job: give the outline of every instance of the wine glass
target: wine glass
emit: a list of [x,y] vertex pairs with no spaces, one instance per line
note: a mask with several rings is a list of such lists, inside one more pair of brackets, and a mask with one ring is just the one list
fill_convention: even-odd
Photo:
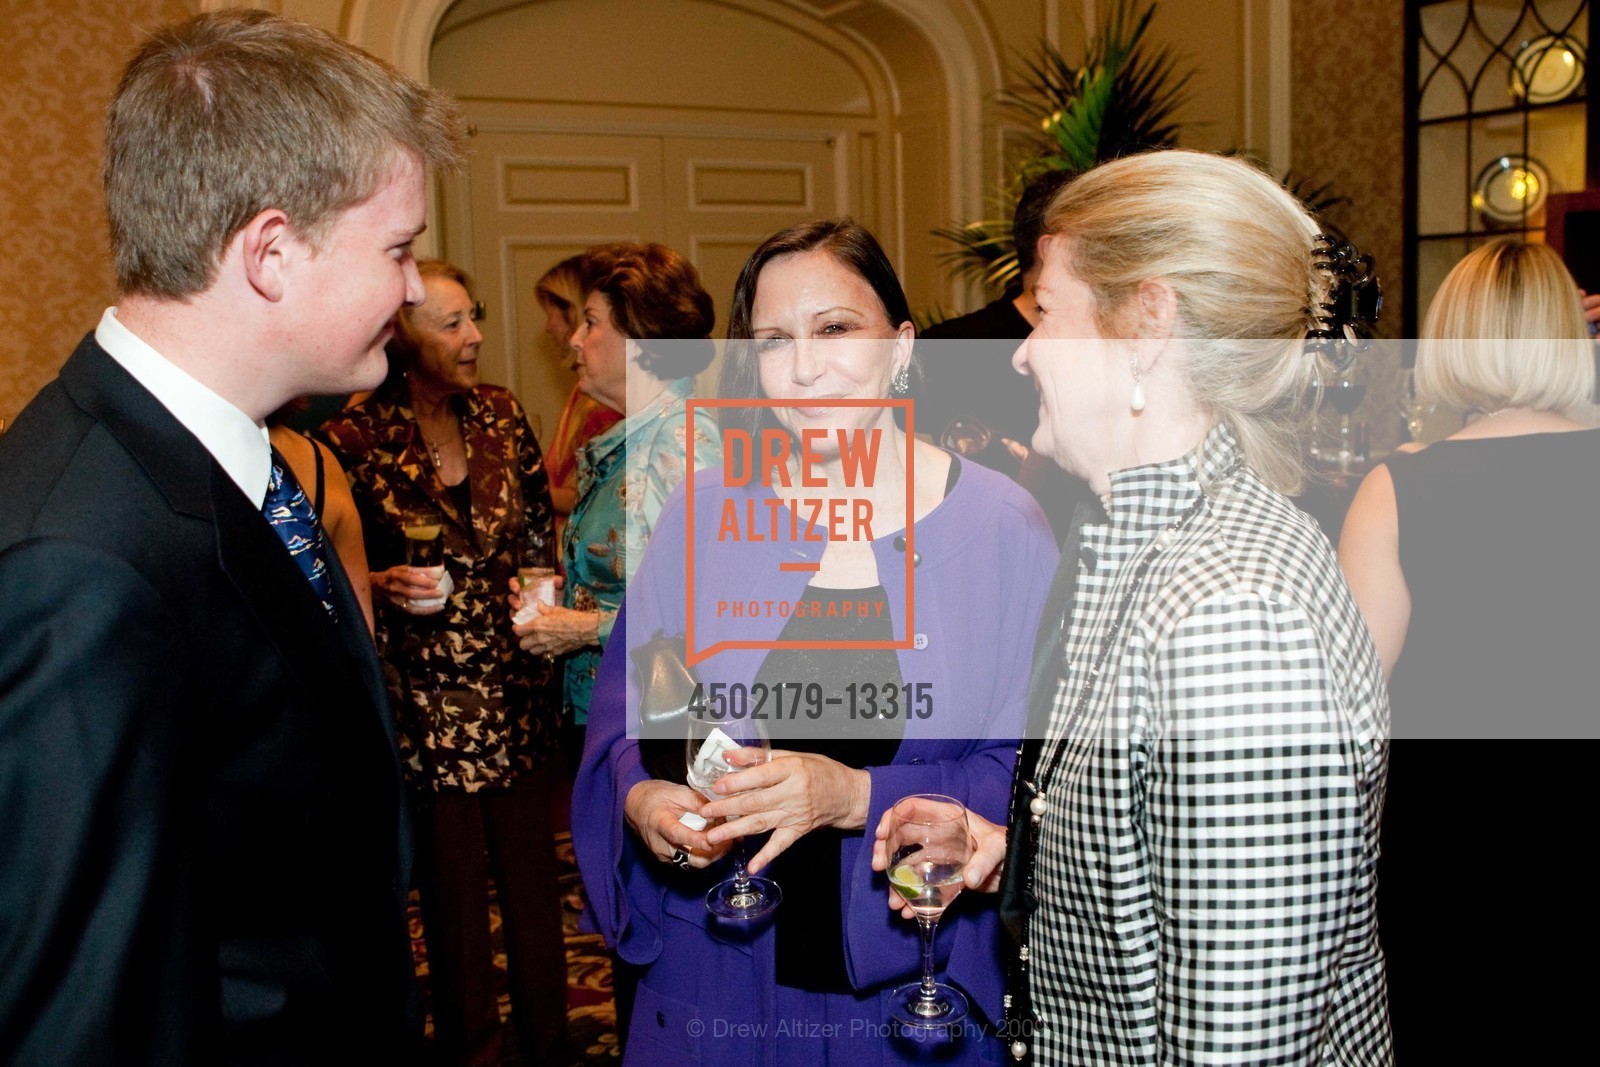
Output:
[[547,537],[541,532],[528,530],[517,544],[518,560],[517,576],[521,592],[522,607],[528,608],[537,603],[555,606],[555,581],[556,571],[553,549]]
[[1410,439],[1414,441],[1420,436],[1426,419],[1434,412],[1435,405],[1424,401],[1418,397],[1415,371],[1411,368],[1403,368],[1399,373],[1399,379],[1397,391],[1397,403]]
[[1359,361],[1352,361],[1348,367],[1334,375],[1326,386],[1325,395],[1328,403],[1339,415],[1339,447],[1337,455],[1340,474],[1349,474],[1357,457],[1353,438],[1351,417],[1364,399],[1367,387]]
[[887,869],[890,884],[917,916],[922,948],[922,979],[893,990],[889,1015],[897,1022],[912,1027],[941,1027],[964,1019],[968,1013],[968,998],[951,984],[934,981],[934,937],[941,915],[963,888],[962,870],[970,856],[971,843],[965,807],[949,796],[921,794],[901,798],[892,809],[886,848],[889,858]]
[[1318,464],[1324,461],[1330,456],[1323,440],[1323,417],[1326,405],[1325,386],[1319,373],[1306,387],[1302,403],[1310,429],[1309,457]]
[[968,416],[958,415],[950,420],[940,436],[939,442],[941,446],[952,451],[961,456],[976,456],[988,448],[995,438],[993,431],[978,419]]
[[402,514],[402,526],[406,547],[406,564],[413,568],[425,568],[441,566],[443,562],[443,548],[441,538],[443,521],[439,513],[430,507],[406,508]]
[[[770,739],[763,724],[756,720],[733,719],[718,722],[695,712],[703,710],[692,706],[687,721],[686,756],[687,784],[709,800],[721,799],[712,787],[724,776],[770,759]],[[714,915],[725,920],[755,920],[771,914],[782,901],[782,891],[776,882],[768,878],[751,876],[747,873],[744,841],[740,839],[733,848],[734,876],[717,884],[705,896],[706,907]],[[735,749],[745,750],[731,762],[726,757]]]

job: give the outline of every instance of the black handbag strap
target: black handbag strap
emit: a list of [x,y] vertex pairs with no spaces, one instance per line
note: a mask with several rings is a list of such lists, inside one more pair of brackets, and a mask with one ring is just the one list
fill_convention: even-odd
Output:
[[325,514],[323,509],[325,486],[325,472],[322,448],[318,443],[308,437],[307,440],[311,447],[314,459],[314,488],[312,506],[320,521],[326,526],[324,518]]

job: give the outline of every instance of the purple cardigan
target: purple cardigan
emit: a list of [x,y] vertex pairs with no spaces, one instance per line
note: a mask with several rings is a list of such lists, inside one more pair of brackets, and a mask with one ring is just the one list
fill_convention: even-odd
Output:
[[[1004,821],[1016,746],[1026,715],[1027,684],[1037,622],[1058,555],[1047,523],[1032,499],[1007,478],[967,461],[951,494],[915,527],[914,620],[917,648],[897,652],[903,680],[930,683],[934,712],[928,720],[911,720],[893,764],[866,768],[872,779],[868,832],[896,800],[912,793],[947,793],[993,821]],[[669,1006],[715,1018],[771,1022],[774,957],[771,928],[753,937],[725,937],[703,911],[704,885],[649,855],[626,826],[622,808],[629,788],[647,778],[626,725],[639,697],[624,647],[656,634],[684,632],[685,493],[681,487],[667,503],[625,600],[626,638],[608,643],[590,712],[585,753],[573,792],[573,836],[594,922],[624,960],[651,967],[642,984],[637,1019],[664,994]],[[823,544],[784,540],[731,547],[713,540],[724,499],[767,499],[765,489],[728,490],[718,470],[696,475],[696,646],[722,639],[774,640],[787,622],[783,617],[718,621],[712,605],[720,600],[800,598],[810,575],[778,570],[779,561],[819,559]],[[887,908],[887,880],[870,869],[870,838],[847,836],[840,847],[846,969],[857,991],[876,991],[914,978],[920,964],[915,925]],[[990,1020],[999,1020],[1003,985],[1000,932],[992,898],[970,895],[947,914],[937,939],[949,973]],[[873,548],[898,640],[905,637],[906,580],[903,538],[876,530]],[[724,650],[695,668],[701,680],[751,683],[769,650],[764,650]],[[705,1062],[762,1060],[747,1041],[722,1041],[704,1051]]]

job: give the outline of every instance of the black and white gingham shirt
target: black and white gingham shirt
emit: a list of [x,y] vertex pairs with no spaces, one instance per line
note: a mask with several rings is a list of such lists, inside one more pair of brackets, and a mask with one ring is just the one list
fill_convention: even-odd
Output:
[[1044,1027],[1033,1039],[1035,1062],[1048,1065],[1285,1064],[1375,1065],[1391,1063],[1384,968],[1374,913],[1375,863],[1387,754],[1388,706],[1376,653],[1327,543],[1312,521],[1242,467],[1231,431],[1218,426],[1198,451],[1178,461],[1122,471],[1113,477],[1108,524],[1084,526],[1078,587],[1042,770],[1140,560],[1157,534],[1185,512],[1206,485],[1233,470],[1155,560],[1071,741],[1048,783],[1036,884],[1040,906],[1029,931],[1034,1003]]

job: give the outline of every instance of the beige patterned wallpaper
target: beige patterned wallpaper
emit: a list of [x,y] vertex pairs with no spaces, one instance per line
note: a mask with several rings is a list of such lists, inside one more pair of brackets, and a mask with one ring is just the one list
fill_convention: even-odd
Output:
[[150,28],[194,14],[198,4],[189,0],[5,0],[6,57],[0,64],[0,134],[6,146],[0,157],[0,319],[0,417],[12,418],[55,373],[82,335],[93,327],[113,295],[99,182],[103,109],[113,91],[124,60]]
[[[1403,61],[1404,5],[1396,0],[1292,0],[1292,167],[1296,176],[1333,184],[1333,192],[1349,200],[1330,215],[1357,246],[1375,257],[1384,286],[1386,304],[1378,332],[1381,337],[1400,337],[1403,258],[1404,121],[1403,98]],[[1373,454],[1385,454],[1401,441],[1401,428],[1394,404],[1399,361],[1392,346],[1366,364],[1368,393],[1354,418],[1369,425]]]
[[1388,300],[1382,323],[1384,336],[1399,336],[1403,243],[1402,197],[1404,184],[1403,59],[1404,5],[1394,0],[1294,0],[1292,11],[1293,92],[1292,160],[1294,173],[1318,182],[1332,182],[1335,192],[1351,201],[1332,216],[1358,247],[1376,256]]

